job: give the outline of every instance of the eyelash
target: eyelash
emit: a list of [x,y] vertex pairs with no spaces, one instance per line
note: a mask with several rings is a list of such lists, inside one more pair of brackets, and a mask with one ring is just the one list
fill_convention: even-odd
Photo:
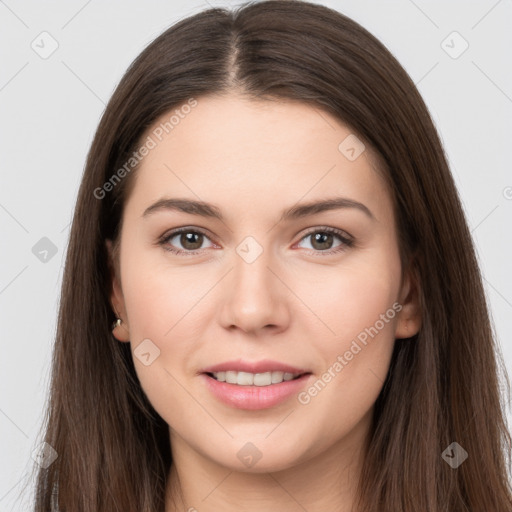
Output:
[[[299,242],[311,235],[317,233],[327,233],[336,235],[342,243],[341,245],[334,249],[322,251],[318,250],[307,250],[307,253],[322,256],[327,256],[344,251],[346,249],[354,246],[354,240],[348,237],[345,232],[335,228],[325,227],[318,227],[312,229],[302,236]],[[167,243],[177,235],[184,233],[190,233],[201,234],[208,238],[210,237],[202,230],[198,228],[185,228],[179,228],[163,235],[158,241],[158,244],[162,246],[164,250],[168,251],[174,254],[179,255],[193,256],[198,254],[204,249],[200,249],[193,251],[189,251],[173,248]]]

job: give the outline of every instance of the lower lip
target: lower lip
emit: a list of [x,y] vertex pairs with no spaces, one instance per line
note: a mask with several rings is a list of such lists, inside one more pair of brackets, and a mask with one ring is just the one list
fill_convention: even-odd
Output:
[[255,410],[265,409],[273,407],[287,400],[293,395],[297,395],[305,385],[311,374],[305,374],[296,379],[266,386],[244,386],[218,381],[206,374],[200,374],[208,388],[215,397],[224,403],[238,409]]

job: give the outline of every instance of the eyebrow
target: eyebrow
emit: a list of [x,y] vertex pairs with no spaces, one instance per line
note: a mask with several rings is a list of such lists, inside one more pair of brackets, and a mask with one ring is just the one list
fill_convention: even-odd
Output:
[[[367,206],[357,201],[347,198],[339,197],[336,197],[299,204],[283,211],[279,222],[293,220],[320,213],[326,211],[338,209],[353,208],[362,212],[368,216],[371,220],[376,220],[374,216]],[[224,222],[224,218],[220,209],[216,206],[206,202],[180,198],[162,198],[147,208],[141,217],[147,217],[156,212],[168,210],[177,211],[200,216],[214,218]]]

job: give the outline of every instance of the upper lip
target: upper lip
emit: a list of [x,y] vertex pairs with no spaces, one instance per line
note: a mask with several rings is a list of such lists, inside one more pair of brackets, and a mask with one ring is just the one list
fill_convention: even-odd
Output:
[[267,360],[252,362],[239,359],[224,362],[204,368],[201,373],[215,373],[225,371],[232,371],[254,373],[262,373],[276,371],[281,371],[286,373],[301,374],[310,372],[306,369],[294,367],[277,361]]

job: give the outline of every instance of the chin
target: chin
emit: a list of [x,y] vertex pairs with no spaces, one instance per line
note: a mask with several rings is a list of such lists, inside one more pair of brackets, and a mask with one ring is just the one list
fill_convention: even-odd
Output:
[[277,446],[266,445],[258,448],[256,443],[246,442],[239,448],[234,446],[235,458],[231,456],[226,457],[231,450],[226,450],[220,453],[210,455],[211,460],[217,464],[221,465],[232,471],[236,472],[260,474],[264,473],[284,471],[300,464],[305,458],[304,454],[298,454],[296,447],[286,450],[278,450]]

